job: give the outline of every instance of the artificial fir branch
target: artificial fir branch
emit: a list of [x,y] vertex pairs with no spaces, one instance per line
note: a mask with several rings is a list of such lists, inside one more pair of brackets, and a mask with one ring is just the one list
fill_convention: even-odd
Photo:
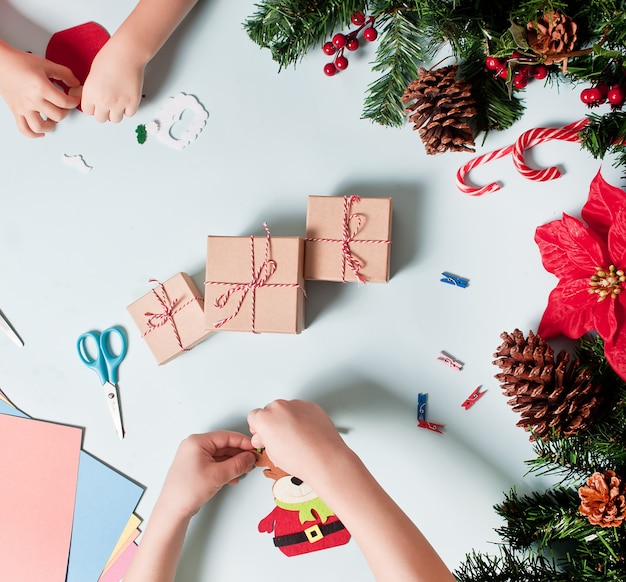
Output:
[[[260,46],[269,49],[280,69],[298,63],[310,50],[317,49],[335,33],[349,28],[351,14],[360,11],[372,16],[381,32],[372,71],[381,75],[368,85],[362,117],[389,126],[401,126],[404,121],[401,96],[420,68],[430,68],[433,55],[446,53],[453,56],[466,80],[471,82],[478,110],[475,126],[476,133],[509,128],[524,114],[524,103],[519,97],[520,87],[513,89],[513,70],[527,62],[538,64],[545,56],[529,47],[524,35],[539,21],[555,13],[563,14],[575,24],[575,46],[569,46],[549,61],[548,79],[557,83],[622,85],[626,89],[626,0],[473,0],[259,0],[255,12],[243,24],[251,39]],[[616,166],[626,166],[626,154],[622,145],[626,132],[620,111],[600,114],[584,133],[583,147],[599,158],[614,153]],[[508,58],[509,77],[504,81],[484,66],[486,56]],[[521,52],[521,58],[512,55]]]
[[261,47],[270,49],[273,59],[279,63],[280,68],[295,64],[301,60],[310,49],[320,44],[333,30],[346,26],[350,21],[351,14],[358,10],[365,10],[367,2],[361,0],[266,0],[257,6],[257,11],[244,22],[244,27],[250,38]]
[[574,582],[573,578],[558,571],[553,561],[543,556],[530,552],[522,553],[513,551],[505,546],[500,546],[500,556],[492,556],[475,552],[467,556],[466,560],[454,573],[455,578],[460,582]]
[[580,132],[581,143],[582,147],[588,150],[594,158],[599,158],[603,159],[607,154],[613,154],[617,157],[614,162],[614,166],[626,166],[626,121],[626,112],[618,111],[615,111],[602,115],[593,114],[589,115],[589,122],[585,128]]
[[418,64],[427,59],[427,51],[422,45],[421,31],[414,15],[400,10],[395,10],[381,16],[379,21],[383,34],[376,53],[376,61],[372,68],[375,72],[384,72],[381,77],[369,85],[364,107],[363,118],[367,118],[383,125],[399,127],[403,124],[405,118],[404,109],[401,99],[404,90],[418,74]]

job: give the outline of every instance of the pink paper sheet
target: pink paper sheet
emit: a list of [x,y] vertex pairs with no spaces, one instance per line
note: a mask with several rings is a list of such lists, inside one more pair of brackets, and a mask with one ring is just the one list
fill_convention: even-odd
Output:
[[120,555],[115,561],[100,577],[98,582],[120,582],[125,574],[135,552],[138,548],[137,544],[133,542]]
[[27,582],[65,582],[72,528],[82,431],[78,428],[0,414],[0,580]]

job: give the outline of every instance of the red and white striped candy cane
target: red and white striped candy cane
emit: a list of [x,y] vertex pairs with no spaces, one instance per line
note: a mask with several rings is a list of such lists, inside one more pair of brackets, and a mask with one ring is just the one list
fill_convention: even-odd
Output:
[[560,128],[537,128],[529,130],[520,135],[514,145],[512,154],[513,162],[518,171],[525,177],[534,181],[547,181],[561,177],[561,171],[555,166],[543,169],[534,169],[529,167],[525,162],[524,155],[525,151],[541,143],[552,140],[557,140],[573,142],[580,141],[579,132],[588,124],[588,117]]
[[513,144],[505,147],[479,156],[471,160],[458,169],[456,177],[456,184],[458,189],[462,192],[471,196],[480,196],[487,193],[495,192],[501,188],[500,184],[496,182],[480,187],[469,186],[465,181],[466,176],[472,169],[496,159],[502,158],[511,154],[513,150]]

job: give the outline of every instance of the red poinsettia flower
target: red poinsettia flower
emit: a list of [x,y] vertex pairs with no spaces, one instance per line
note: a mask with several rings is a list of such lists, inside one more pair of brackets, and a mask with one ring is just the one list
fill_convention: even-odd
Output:
[[598,172],[591,184],[588,200],[582,210],[582,216],[588,225],[573,217],[563,214],[563,218],[537,228],[535,238],[540,250],[544,267],[559,278],[559,282],[551,294],[537,332],[544,339],[560,335],[575,339],[594,329],[604,341],[607,361],[620,376],[626,380],[626,192],[607,183]]

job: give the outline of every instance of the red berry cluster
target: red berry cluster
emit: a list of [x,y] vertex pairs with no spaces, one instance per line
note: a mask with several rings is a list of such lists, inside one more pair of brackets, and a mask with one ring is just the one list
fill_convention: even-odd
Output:
[[626,100],[626,86],[622,84],[614,84],[610,85],[605,82],[599,82],[593,86],[582,90],[580,97],[581,101],[590,107],[598,106],[608,101],[612,109],[621,109]]
[[329,56],[336,55],[333,62],[327,63],[324,67],[324,73],[328,76],[333,76],[338,72],[347,68],[349,63],[344,54],[345,48],[349,51],[357,51],[360,45],[358,37],[359,32],[363,31],[363,38],[369,42],[376,40],[378,33],[374,26],[375,16],[370,16],[366,17],[360,12],[355,12],[351,17],[351,21],[358,28],[348,34],[338,33],[333,36],[331,41],[324,43],[322,47],[323,52]]
[[512,71],[512,84],[515,89],[524,89],[527,85],[529,81],[533,79],[542,80],[546,78],[548,74],[548,69],[546,65],[538,62],[534,59],[530,59],[514,51],[510,58],[499,58],[492,56],[488,56],[485,61],[486,68],[505,81],[510,79],[510,71]]

